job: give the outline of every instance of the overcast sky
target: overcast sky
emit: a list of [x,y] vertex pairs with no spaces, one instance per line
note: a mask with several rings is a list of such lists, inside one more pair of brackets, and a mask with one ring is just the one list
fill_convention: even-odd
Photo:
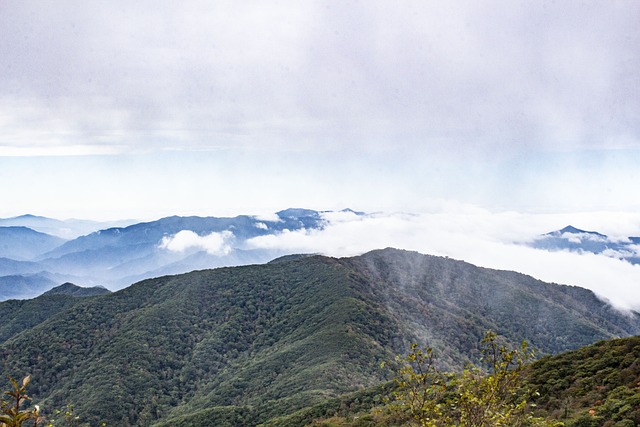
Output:
[[0,13],[0,218],[29,213],[60,218],[115,219],[155,219],[170,215],[224,215],[270,213],[290,206],[332,211],[346,207],[383,214],[365,220],[335,218],[324,232],[281,235],[254,244],[346,256],[382,246],[395,246],[463,259],[480,265],[517,270],[546,280],[586,285],[622,305],[640,306],[640,267],[605,257],[542,253],[515,244],[569,224],[621,237],[640,234],[640,3],[636,1],[236,1],[41,1],[1,0]]
[[244,1],[5,1],[0,2],[0,217],[29,213],[61,217],[110,218],[155,218],[168,214],[223,214],[271,211],[291,206],[330,209],[345,207],[367,210],[422,211],[443,200],[466,203],[493,210],[544,211],[636,210],[640,208],[640,35],[640,1],[456,1]]

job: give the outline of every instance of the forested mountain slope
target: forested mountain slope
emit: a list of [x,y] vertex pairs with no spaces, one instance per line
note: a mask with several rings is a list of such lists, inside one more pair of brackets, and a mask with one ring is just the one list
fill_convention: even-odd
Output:
[[559,355],[546,357],[533,364],[528,375],[528,382],[541,393],[537,401],[541,413],[563,420],[569,420],[567,426],[602,426],[631,427],[640,425],[640,336],[606,341]]
[[387,249],[370,252],[360,257],[341,260],[350,268],[360,272],[371,291],[385,304],[386,310],[403,329],[405,335],[414,336],[421,342],[426,342],[444,357],[451,367],[462,366],[477,349],[477,344],[487,329],[497,331],[516,344],[525,339],[535,348],[544,353],[557,353],[589,344],[601,339],[633,335],[639,332],[640,316],[636,313],[623,314],[598,298],[590,291],[580,287],[549,284],[520,273],[482,268],[463,262],[441,257],[427,256],[415,252]]
[[18,377],[29,372],[33,377],[30,393],[51,408],[73,402],[79,415],[91,422],[105,420],[112,425],[195,425],[254,425],[348,392],[375,385],[390,377],[390,371],[378,368],[381,361],[389,361],[415,340],[435,346],[445,367],[460,368],[467,360],[478,360],[478,343],[486,329],[497,330],[514,345],[526,338],[542,351],[552,353],[609,338],[640,333],[639,316],[618,313],[584,289],[543,283],[521,274],[483,269],[459,261],[386,248],[357,257],[338,259],[316,256],[285,259],[269,264],[201,271],[146,280],[109,295],[83,299],[32,328],[14,335],[0,346],[0,363],[5,373]]
[[23,332],[30,334],[30,329],[76,304],[79,300],[78,296],[82,296],[86,297],[109,293],[107,290],[100,288],[81,288],[71,284],[64,284],[36,298],[27,300],[9,300],[0,302],[0,344],[17,334]]
[[[531,408],[535,415],[562,423],[566,427],[635,427],[640,425],[640,336],[603,341],[557,355],[550,355],[525,366],[519,386],[520,391],[528,390],[534,392],[530,398]],[[394,392],[397,388],[395,381],[380,386],[328,401],[275,420],[264,427],[287,427],[298,426],[321,427],[406,427],[410,417],[400,411],[392,409],[393,405],[385,406],[383,401],[394,402]]]

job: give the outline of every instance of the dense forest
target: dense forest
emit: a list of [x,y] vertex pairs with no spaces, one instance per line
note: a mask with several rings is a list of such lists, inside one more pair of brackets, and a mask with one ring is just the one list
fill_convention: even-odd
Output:
[[[481,340],[487,330],[498,331],[503,344],[516,348],[525,339],[544,356],[580,348],[598,341],[640,334],[640,316],[618,312],[585,289],[544,283],[517,273],[484,269],[459,261],[386,248],[353,258],[289,257],[269,264],[201,271],[142,281],[118,292],[81,298],[68,293],[48,294],[29,301],[3,301],[0,343],[0,364],[5,375],[18,379],[30,374],[29,393],[44,410],[72,405],[85,425],[202,426],[304,426],[330,416],[348,416],[380,405],[392,390],[396,373],[395,356],[408,353],[414,341],[432,347],[440,370],[461,372],[470,362],[482,366]],[[563,396],[540,402],[540,410],[551,416],[561,416]],[[547,392],[541,377],[532,376],[531,383]],[[386,418],[404,422],[397,413]],[[544,357],[539,363],[550,363],[557,359]],[[581,413],[572,406],[566,416]]]
[[[552,356],[546,356],[532,363],[523,366],[522,375],[516,391],[530,391],[529,413],[535,417],[553,425],[563,425],[567,427],[640,427],[640,336],[604,341],[572,351]],[[385,427],[414,425],[407,409],[394,407],[393,402],[399,385],[391,382],[382,387],[350,395],[323,405],[318,405],[282,419],[274,425],[289,426],[303,425],[317,427]]]

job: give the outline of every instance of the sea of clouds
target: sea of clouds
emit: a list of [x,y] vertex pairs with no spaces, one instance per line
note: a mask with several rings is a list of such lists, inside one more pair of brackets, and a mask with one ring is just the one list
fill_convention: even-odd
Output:
[[[569,225],[606,234],[609,241],[628,241],[628,236],[640,236],[640,214],[603,212],[552,214],[526,214],[515,212],[496,213],[472,206],[453,204],[428,213],[382,213],[358,214],[352,211],[323,212],[324,226],[320,228],[279,231],[241,241],[229,230],[201,236],[186,229],[161,241],[159,247],[173,252],[204,251],[215,256],[226,256],[235,249],[250,250],[265,250],[271,253],[314,253],[337,257],[356,256],[371,250],[392,247],[461,260],[483,267],[521,272],[547,282],[579,286],[590,289],[603,299],[622,309],[640,310],[640,265],[631,264],[622,257],[608,251],[598,254],[565,250],[551,251],[530,247],[530,243],[547,233]],[[266,216],[257,217],[264,222],[259,223],[259,228],[268,230],[267,222],[279,220],[276,215]],[[640,255],[640,247],[631,245],[627,249],[636,252],[630,255]]]
[[448,211],[421,214],[387,213],[360,215],[350,212],[323,213],[327,225],[322,229],[289,231],[257,237],[244,242],[249,249],[278,249],[293,253],[319,253],[337,257],[358,255],[370,250],[388,247],[394,247],[463,260],[482,267],[518,271],[548,282],[581,286],[590,289],[602,298],[623,309],[640,309],[640,266],[602,254],[581,253],[565,251],[552,252],[533,248],[526,245],[546,232],[559,229],[569,224],[580,228],[597,230],[606,234],[613,240],[640,235],[640,214],[602,212],[577,214],[523,214],[514,212],[494,213],[479,208],[458,206]]

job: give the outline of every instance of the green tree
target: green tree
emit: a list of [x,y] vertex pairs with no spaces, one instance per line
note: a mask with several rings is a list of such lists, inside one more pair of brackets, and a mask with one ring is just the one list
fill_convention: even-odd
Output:
[[497,335],[489,330],[482,341],[483,361],[486,365],[487,371],[471,364],[460,374],[442,372],[438,370],[432,348],[421,349],[416,345],[411,346],[411,351],[406,357],[398,357],[397,361],[401,363],[396,380],[398,388],[395,394],[396,399],[395,406],[409,413],[415,422],[422,427],[542,427],[561,426],[561,423],[546,420],[532,415],[527,399],[533,394],[523,386],[522,378],[524,365],[533,359],[534,354],[524,341],[519,349],[509,349],[499,344]]

